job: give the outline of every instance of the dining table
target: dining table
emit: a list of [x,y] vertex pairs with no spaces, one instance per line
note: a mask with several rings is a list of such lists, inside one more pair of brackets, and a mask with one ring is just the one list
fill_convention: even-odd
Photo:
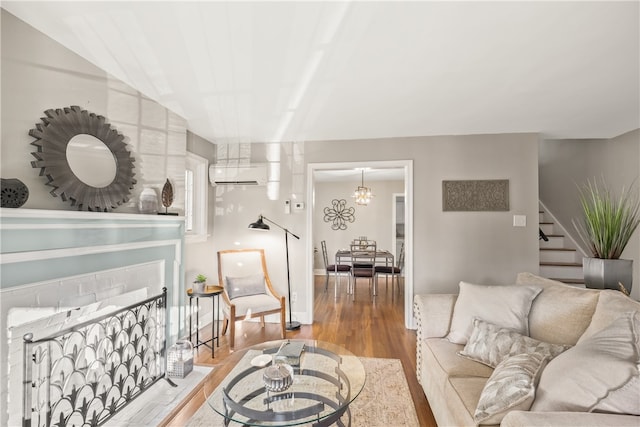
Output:
[[[387,250],[376,249],[375,251],[366,251],[359,250],[357,254],[364,254],[369,257],[373,257],[375,260],[375,265],[386,266],[394,266],[394,254]],[[336,275],[337,273],[337,265],[341,264],[344,265],[350,265],[353,255],[351,249],[339,249],[335,255]],[[374,296],[377,292],[374,280]],[[337,297],[337,285],[335,288],[336,299]]]

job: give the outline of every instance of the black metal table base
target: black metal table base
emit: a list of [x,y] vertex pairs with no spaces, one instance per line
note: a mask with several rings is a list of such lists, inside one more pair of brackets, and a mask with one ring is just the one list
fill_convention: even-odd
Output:
[[[220,326],[218,321],[216,319],[216,312],[220,310],[219,291],[218,293],[202,294],[198,294],[192,293],[189,297],[189,338],[196,350],[199,346],[204,346],[211,349],[211,357],[214,358],[215,354],[215,346],[219,347],[219,330]],[[211,298],[212,302],[212,314],[211,337],[210,339],[204,341],[200,341],[199,334],[199,298]],[[197,310],[196,315],[196,332],[195,330],[196,340],[194,344],[192,336],[192,315],[193,317],[192,301],[195,297],[196,301]]]

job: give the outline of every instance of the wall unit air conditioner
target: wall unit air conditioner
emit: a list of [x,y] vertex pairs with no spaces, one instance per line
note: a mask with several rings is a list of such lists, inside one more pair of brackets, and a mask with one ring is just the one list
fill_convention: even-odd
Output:
[[213,186],[226,185],[266,185],[267,181],[267,164],[238,165],[222,164],[212,164],[209,169],[209,177],[210,181]]

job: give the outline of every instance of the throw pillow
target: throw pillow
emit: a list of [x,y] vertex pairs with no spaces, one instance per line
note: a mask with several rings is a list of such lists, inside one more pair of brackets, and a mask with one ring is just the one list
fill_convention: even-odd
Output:
[[535,286],[542,288],[542,292],[533,301],[529,315],[529,336],[542,341],[556,344],[575,345],[578,340],[590,323],[597,303],[599,294],[597,290],[580,288],[549,279],[540,277],[529,273],[519,273],[516,280],[517,285]]
[[591,412],[609,412],[624,414],[640,415],[640,397],[639,376],[640,350],[639,345],[640,315],[637,311],[624,314],[604,329],[581,342],[549,362],[541,377],[532,411],[568,411]]
[[240,277],[225,277],[226,287],[226,291],[230,299],[246,296],[262,294],[266,294],[265,287],[265,280],[264,275],[260,274],[254,275]]
[[521,353],[536,353],[553,358],[569,348],[569,346],[565,346],[543,342],[523,335],[511,329],[503,328],[477,318],[473,322],[474,327],[470,337],[464,349],[459,352],[460,355],[479,362],[494,368],[506,358]]
[[475,422],[481,425],[490,424],[500,424],[505,415],[511,410],[529,410],[534,399],[537,382],[547,362],[549,356],[538,353],[522,353],[507,358],[498,365],[485,385],[480,397],[474,416]]
[[640,311],[640,303],[625,295],[621,291],[607,289],[599,290],[599,298],[589,326],[577,342],[580,343],[606,327],[610,324],[623,313],[635,311]]
[[542,289],[531,286],[488,286],[472,284],[463,281],[459,283],[460,290],[453,312],[450,331],[447,338],[450,342],[458,344],[466,344],[473,327],[472,322],[474,318],[479,318],[502,327],[513,329],[528,336],[528,314],[533,300]]

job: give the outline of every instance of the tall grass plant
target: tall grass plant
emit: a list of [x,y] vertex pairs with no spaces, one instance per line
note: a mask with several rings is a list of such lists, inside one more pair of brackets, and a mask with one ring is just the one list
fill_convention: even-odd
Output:
[[619,259],[622,253],[640,222],[640,201],[637,194],[632,193],[633,185],[627,189],[623,188],[621,193],[618,197],[612,193],[604,182],[599,187],[595,181],[588,180],[580,189],[580,199],[584,216],[582,221],[572,221],[580,237],[589,248],[594,258],[611,259]]

